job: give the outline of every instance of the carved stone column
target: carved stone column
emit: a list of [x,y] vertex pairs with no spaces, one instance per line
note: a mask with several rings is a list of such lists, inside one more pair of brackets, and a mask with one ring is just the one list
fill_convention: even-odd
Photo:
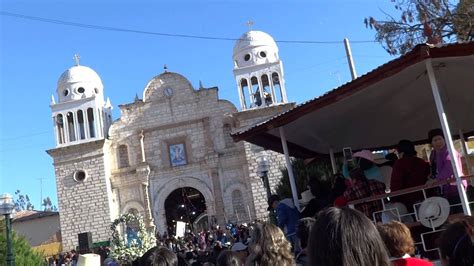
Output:
[[149,189],[149,176],[151,171],[150,166],[146,163],[141,162],[137,167],[137,175],[142,184],[141,187],[143,191],[144,197],[143,202],[144,200],[145,214],[144,221],[147,228],[154,231],[155,227],[152,214],[151,211],[150,196]]

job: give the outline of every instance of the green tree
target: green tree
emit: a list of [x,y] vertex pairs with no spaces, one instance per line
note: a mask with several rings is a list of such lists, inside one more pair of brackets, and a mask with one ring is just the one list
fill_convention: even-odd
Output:
[[460,0],[459,2],[450,0],[390,0],[394,5],[396,10],[399,11],[399,17],[394,17],[384,12],[385,19],[380,20],[370,16],[364,19],[365,26],[376,31],[375,39],[380,42],[386,51],[392,55],[400,54],[404,54],[409,51],[418,44],[425,43],[435,44],[447,42],[464,41],[474,40],[474,0]]
[[[22,194],[20,190],[18,188],[15,192],[14,205],[15,211],[30,210],[35,210],[35,206],[33,204],[30,200],[30,197],[26,194]],[[44,211],[58,211],[57,207],[53,204],[49,196],[45,198],[44,197],[42,204],[41,204],[43,212]]]
[[26,194],[22,194],[20,190],[18,189],[17,189],[14,194],[15,194],[14,205],[15,211],[30,210],[34,210],[34,206],[31,202],[29,196]]
[[[15,257],[15,261],[16,265],[45,265],[45,261],[40,254],[32,249],[28,242],[24,237],[20,236],[19,237],[14,231],[12,235],[13,245],[13,249]],[[0,265],[4,265],[6,261],[6,255],[7,248],[5,222],[3,218],[0,222]]]
[[56,211],[58,210],[56,206],[52,204],[52,202],[49,196],[43,199],[42,207],[43,205],[43,210],[46,211]]
[[[316,179],[320,181],[325,182],[332,183],[332,168],[330,162],[326,160],[322,159],[317,159],[309,164],[305,165],[305,161],[301,159],[293,159],[291,162],[296,184],[298,196],[299,197],[302,192],[308,189],[308,186],[310,179]],[[287,168],[285,167],[281,169],[282,174],[282,178],[276,188],[276,193],[282,198],[291,198],[292,196],[291,188]]]

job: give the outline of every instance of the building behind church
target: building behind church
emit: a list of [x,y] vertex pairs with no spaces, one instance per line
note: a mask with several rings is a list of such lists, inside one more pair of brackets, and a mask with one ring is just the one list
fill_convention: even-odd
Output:
[[51,105],[56,143],[56,147],[47,151],[53,158],[56,178],[63,248],[67,250],[77,247],[78,234],[90,232],[94,242],[108,241],[111,235],[110,223],[121,214],[132,212],[143,216],[147,227],[154,228],[160,233],[173,231],[177,221],[187,222],[196,228],[231,222],[247,222],[257,219],[265,219],[267,215],[267,193],[258,172],[258,160],[266,157],[270,166],[268,174],[271,190],[275,188],[281,177],[281,169],[284,165],[284,156],[246,142],[234,143],[229,133],[252,125],[289,109],[294,105],[288,102],[284,83],[283,66],[278,54],[278,47],[270,35],[259,31],[248,31],[236,42],[233,53],[234,71],[240,103],[239,110],[231,102],[219,98],[217,87],[205,88],[201,86],[195,89],[186,78],[177,73],[165,71],[151,79],[144,89],[142,98],[137,97],[134,102],[120,105],[120,118],[112,122],[110,99],[105,100],[105,90],[99,75],[89,67],[80,65],[78,61],[60,76],[57,86],[57,102],[53,96]]

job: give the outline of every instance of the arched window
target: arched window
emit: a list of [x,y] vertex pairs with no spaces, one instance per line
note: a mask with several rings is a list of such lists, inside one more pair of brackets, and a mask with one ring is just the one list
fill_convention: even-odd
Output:
[[72,112],[68,112],[67,115],[67,125],[69,136],[69,141],[76,141],[75,128],[74,120],[74,116]]
[[251,80],[252,91],[254,98],[254,103],[253,101],[254,106],[261,106],[262,104],[262,97],[261,97],[258,83],[258,79],[256,77],[252,77]]
[[270,83],[267,75],[265,73],[263,76],[262,74],[261,80],[263,89],[263,93],[265,101],[265,104],[268,106],[272,104],[273,102],[274,93],[273,92],[270,87]]
[[244,216],[249,214],[246,214],[245,209],[244,202],[241,191],[237,189],[233,191],[232,192],[232,203],[234,212],[233,214],[238,222],[241,221],[246,220],[251,218]]
[[88,108],[87,111],[88,125],[90,136],[91,138],[95,138],[96,134],[95,133],[95,121],[94,112],[92,108]]
[[276,97],[277,97],[276,101],[281,103],[282,101],[283,103],[283,92],[281,87],[280,80],[278,73],[274,72],[273,74],[272,72],[272,80],[275,93]]
[[243,106],[245,106],[245,108],[248,108],[247,101],[249,98],[248,89],[248,83],[247,79],[241,79],[240,83],[241,97],[242,97],[241,101]]
[[118,164],[119,168],[124,168],[129,166],[129,160],[128,151],[128,147],[125,145],[120,145],[118,148]]
[[82,139],[80,140],[85,139],[85,129],[84,118],[84,114],[82,110],[78,110],[77,113],[77,117],[79,129],[79,138]]
[[57,137],[58,144],[64,144],[65,142],[64,124],[63,114],[58,114],[56,117],[55,121],[56,125]]

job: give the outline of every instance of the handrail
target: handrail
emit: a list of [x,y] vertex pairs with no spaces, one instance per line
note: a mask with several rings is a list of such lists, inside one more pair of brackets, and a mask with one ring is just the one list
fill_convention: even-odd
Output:
[[[386,193],[368,197],[356,200],[350,201],[346,204],[349,205],[354,205],[373,201],[389,197],[393,197],[420,191],[424,189],[428,189],[451,183],[456,182],[455,178],[445,180],[435,181],[433,183],[422,185],[412,187],[395,191],[390,193]],[[474,180],[474,175],[467,175],[461,177],[461,180]]]

